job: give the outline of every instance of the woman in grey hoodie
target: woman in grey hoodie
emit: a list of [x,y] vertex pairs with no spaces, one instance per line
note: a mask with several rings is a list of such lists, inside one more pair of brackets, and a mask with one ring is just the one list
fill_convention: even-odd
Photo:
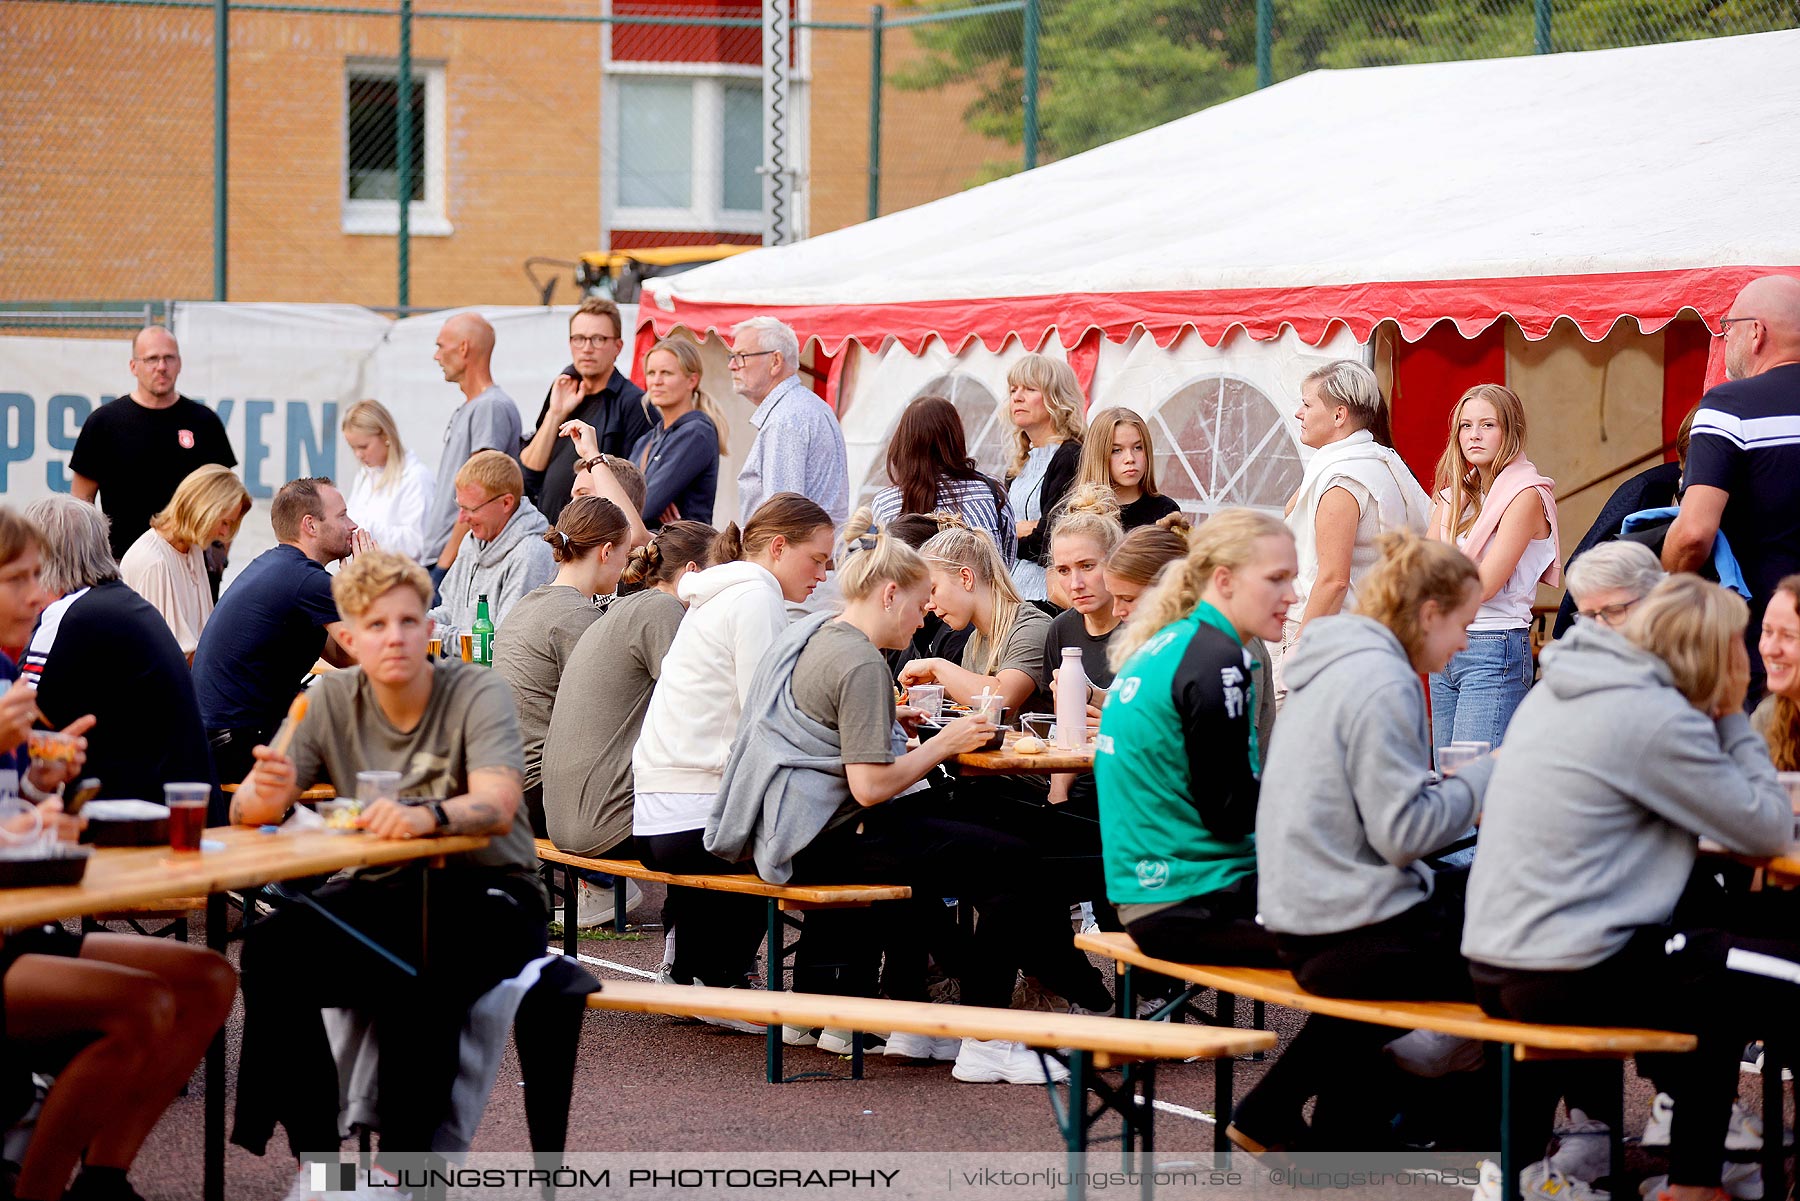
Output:
[[[1759,1030],[1792,1020],[1795,947],[1739,936],[1730,930],[1737,908],[1696,865],[1698,837],[1711,837],[1735,853],[1763,857],[1786,850],[1792,834],[1792,811],[1765,748],[1742,711],[1750,674],[1743,636],[1749,610],[1739,597],[1694,575],[1667,578],[1639,603],[1620,632],[1584,621],[1543,654],[1543,683],[1519,706],[1491,781],[1470,885],[1463,942],[1480,1005],[1492,1015],[1529,1021],[1677,1029],[1699,1035],[1697,1052],[1656,1058],[1655,1082],[1675,1100],[1669,1199],[1716,1197],[1741,1048]],[[1538,1071],[1535,1085],[1544,1095],[1532,1114],[1546,1134],[1567,1072]]]
[[[1380,557],[1359,584],[1358,613],[1311,621],[1283,668],[1289,696],[1275,727],[1256,821],[1261,921],[1276,937],[1278,954],[1304,988],[1323,995],[1355,998],[1468,999],[1471,985],[1455,942],[1461,926],[1460,898],[1437,891],[1435,874],[1421,860],[1467,831],[1478,812],[1492,761],[1484,758],[1439,783],[1431,772],[1432,751],[1420,675],[1439,670],[1466,644],[1466,629],[1480,603],[1479,572],[1456,548],[1400,530],[1379,538]],[[1391,1115],[1366,1095],[1381,1047],[1395,1038],[1393,1029],[1314,1015],[1237,1114],[1227,1134],[1242,1146],[1369,1147]],[[1310,1129],[1301,1118],[1302,1105],[1319,1094]]]

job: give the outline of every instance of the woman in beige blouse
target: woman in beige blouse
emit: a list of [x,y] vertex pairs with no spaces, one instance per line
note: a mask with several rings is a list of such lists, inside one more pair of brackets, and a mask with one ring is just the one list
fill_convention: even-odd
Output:
[[120,561],[121,578],[164,617],[190,664],[202,630],[214,607],[203,551],[214,541],[231,542],[252,502],[247,490],[229,468],[215,464],[198,468],[181,482],[167,506],[151,520],[151,528],[135,541]]

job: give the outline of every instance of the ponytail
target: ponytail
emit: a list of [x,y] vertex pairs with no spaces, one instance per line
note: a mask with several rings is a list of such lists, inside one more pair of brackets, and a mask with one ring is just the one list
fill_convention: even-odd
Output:
[[1383,625],[1395,635],[1411,659],[1420,652],[1424,640],[1419,620],[1423,603],[1434,600],[1445,613],[1467,601],[1471,584],[1479,585],[1479,571],[1475,563],[1450,543],[1427,539],[1403,529],[1383,533],[1376,541],[1380,558],[1358,585],[1356,612]]
[[822,528],[835,528],[830,515],[815,502],[795,492],[782,492],[771,496],[759,506],[742,529],[735,523],[729,523],[713,541],[708,560],[713,564],[745,560],[762,552],[779,536],[791,543],[804,542]]
[[645,545],[632,550],[621,578],[622,583],[633,586],[672,583],[691,561],[702,569],[710,564],[709,546],[718,535],[714,528],[698,521],[682,520],[666,523]]
[[630,527],[623,511],[613,501],[597,496],[577,497],[564,507],[555,526],[542,535],[543,541],[550,545],[555,561],[560,564],[582,559],[604,544],[624,545],[628,539]]
[[893,583],[904,589],[912,588],[929,581],[929,569],[920,554],[898,537],[876,527],[872,510],[866,505],[851,516],[843,531],[843,550],[839,557],[838,578],[840,588],[846,599],[854,602],[869,596],[884,584]]

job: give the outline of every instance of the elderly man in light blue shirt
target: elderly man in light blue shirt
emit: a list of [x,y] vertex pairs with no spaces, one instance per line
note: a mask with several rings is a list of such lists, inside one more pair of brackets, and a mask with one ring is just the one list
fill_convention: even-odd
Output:
[[845,441],[833,410],[799,381],[799,346],[795,331],[777,319],[765,316],[750,319],[735,326],[729,363],[735,392],[757,407],[750,421],[758,429],[738,476],[739,522],[745,524],[763,502],[778,492],[792,491],[816,501],[840,527],[848,516],[849,484]]

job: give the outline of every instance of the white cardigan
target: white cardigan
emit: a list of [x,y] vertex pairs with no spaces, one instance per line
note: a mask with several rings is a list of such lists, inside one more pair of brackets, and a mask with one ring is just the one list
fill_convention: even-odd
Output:
[[1299,571],[1294,587],[1299,600],[1290,610],[1290,621],[1300,621],[1320,568],[1316,540],[1316,516],[1319,503],[1331,487],[1348,480],[1359,487],[1351,490],[1363,508],[1352,555],[1350,584],[1343,603],[1343,612],[1353,609],[1358,584],[1379,557],[1374,541],[1379,534],[1404,528],[1424,537],[1430,517],[1430,500],[1396,450],[1377,444],[1368,430],[1361,430],[1315,451],[1305,468],[1302,484],[1286,522],[1295,537]]
[[381,471],[358,465],[345,496],[349,514],[358,527],[367,530],[380,547],[417,560],[424,553],[424,524],[435,493],[435,476],[414,453],[407,451],[398,483],[385,490],[376,491]]

